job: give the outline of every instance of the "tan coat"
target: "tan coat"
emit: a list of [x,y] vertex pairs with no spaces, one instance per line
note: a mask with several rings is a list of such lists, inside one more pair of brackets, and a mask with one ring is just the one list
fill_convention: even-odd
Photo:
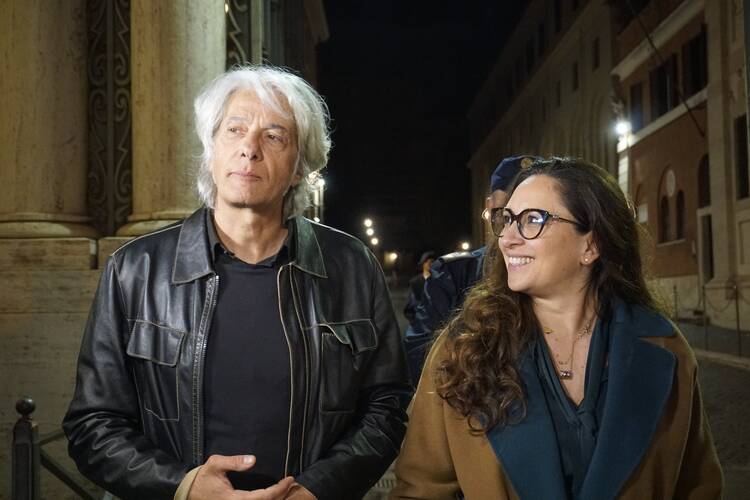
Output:
[[[616,498],[629,499],[720,499],[723,479],[702,404],[697,378],[697,362],[684,337],[664,318],[641,308],[621,306],[616,308],[610,338],[608,391],[595,451],[581,492],[581,498],[592,499]],[[456,499],[461,493],[469,500],[565,498],[556,439],[546,407],[537,405],[533,397],[539,382],[535,374],[522,367],[520,371],[527,394],[527,418],[517,425],[486,434],[472,435],[466,421],[436,394],[432,375],[444,356],[444,336],[433,346],[411,407],[408,431],[396,464],[397,485],[390,494],[390,499]]]

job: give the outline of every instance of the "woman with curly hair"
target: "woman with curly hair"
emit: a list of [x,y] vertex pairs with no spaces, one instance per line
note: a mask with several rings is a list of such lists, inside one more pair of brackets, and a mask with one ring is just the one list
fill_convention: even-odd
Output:
[[720,498],[722,475],[702,405],[695,357],[681,333],[660,311],[645,282],[641,261],[639,228],[629,204],[613,177],[598,166],[579,160],[554,158],[538,161],[518,175],[507,206],[492,214],[492,230],[499,238],[499,250],[490,273],[470,292],[461,311],[435,341],[412,405],[408,431],[396,467],[397,481],[391,499],[626,499]]

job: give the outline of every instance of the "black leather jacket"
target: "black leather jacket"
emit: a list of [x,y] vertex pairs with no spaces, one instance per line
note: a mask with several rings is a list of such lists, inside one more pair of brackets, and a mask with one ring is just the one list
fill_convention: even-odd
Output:
[[[205,352],[219,285],[212,266],[206,228],[207,209],[200,209],[183,222],[128,242],[107,260],[83,337],[74,396],[62,425],[69,440],[69,453],[85,476],[123,499],[170,499],[188,470],[204,462],[202,395]],[[359,499],[379,478],[399,451],[407,420],[405,409],[411,396],[398,326],[379,263],[362,243],[348,235],[300,217],[289,223],[294,235],[290,259],[278,272],[281,320],[291,348],[292,395],[288,442],[277,444],[287,450],[287,471],[320,499]]]

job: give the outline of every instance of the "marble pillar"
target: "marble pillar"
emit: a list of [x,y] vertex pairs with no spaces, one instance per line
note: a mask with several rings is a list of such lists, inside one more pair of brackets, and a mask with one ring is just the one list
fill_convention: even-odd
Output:
[[128,223],[118,231],[118,236],[134,236],[153,230],[189,215],[199,204],[194,192],[194,173],[200,151],[200,144],[194,131],[193,102],[200,89],[224,70],[226,54],[224,0],[176,0],[167,2],[147,0],[134,0],[131,5],[131,34],[133,185],[133,213],[128,219]]

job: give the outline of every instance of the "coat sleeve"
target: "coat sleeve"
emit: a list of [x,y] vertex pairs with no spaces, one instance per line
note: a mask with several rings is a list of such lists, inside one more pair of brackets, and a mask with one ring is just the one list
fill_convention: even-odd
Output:
[[370,360],[364,380],[360,387],[353,421],[348,431],[317,461],[294,479],[322,500],[361,498],[382,476],[397,454],[405,433],[407,419],[406,408],[414,391],[409,383],[400,332],[382,270],[371,252],[367,251],[370,266],[371,300],[371,317],[378,335],[377,349]]
[[440,361],[444,336],[437,340],[430,353],[409,411],[410,424],[399,456],[395,468],[397,482],[389,497],[391,500],[406,499],[454,500],[460,492],[458,481],[450,449],[445,425],[446,411],[444,400],[436,394],[433,375]]
[[155,447],[140,429],[140,408],[135,385],[125,353],[128,327],[114,259],[110,256],[104,268],[85,329],[78,361],[76,383],[73,398],[63,421],[63,429],[69,441],[68,451],[82,473],[95,483],[121,498],[172,498],[179,484],[190,467]]
[[684,499],[694,499],[721,498],[723,486],[723,473],[716,452],[708,422],[702,402],[701,393],[696,369],[693,374],[692,403],[690,419],[690,426],[676,487],[675,492],[675,498]]

